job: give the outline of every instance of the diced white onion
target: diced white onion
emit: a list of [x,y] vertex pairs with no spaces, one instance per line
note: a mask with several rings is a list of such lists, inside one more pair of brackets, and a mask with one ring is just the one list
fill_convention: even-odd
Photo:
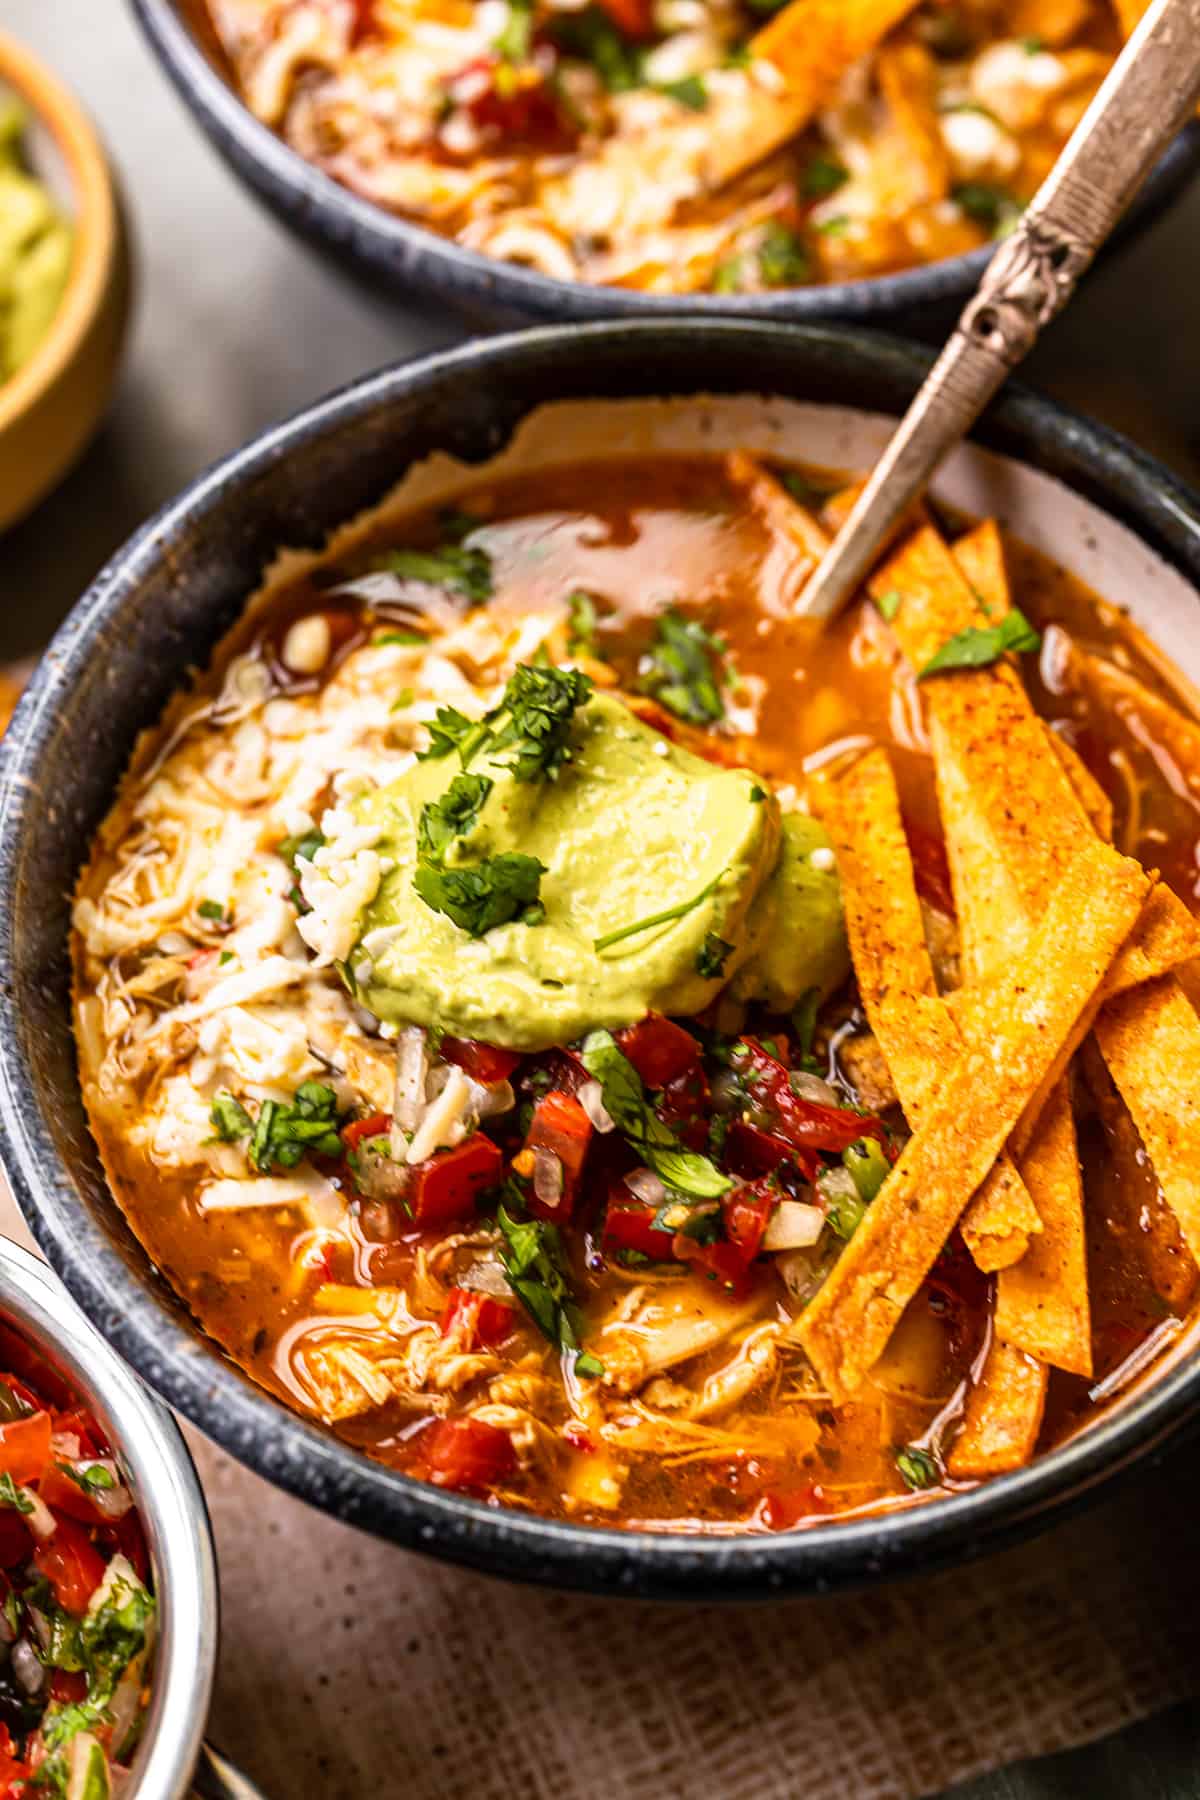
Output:
[[32,1488],[25,1486],[19,1489],[23,1499],[31,1504],[31,1510],[21,1514],[34,1536],[41,1541],[45,1541],[53,1537],[57,1529],[57,1523],[52,1512]]
[[634,1196],[648,1205],[661,1206],[665,1199],[665,1187],[661,1178],[651,1170],[644,1168],[639,1168],[626,1177],[626,1187]]
[[496,1258],[486,1257],[471,1264],[457,1280],[457,1284],[471,1291],[499,1298],[511,1298],[511,1289],[502,1267]]
[[615,1128],[615,1122],[604,1106],[602,1084],[594,1078],[583,1085],[578,1092],[577,1097],[591,1124],[598,1133],[607,1134]]
[[779,1202],[768,1224],[763,1237],[763,1248],[772,1253],[810,1247],[818,1241],[825,1224],[825,1214],[821,1208],[794,1200],[786,1199]]
[[843,1167],[834,1167],[821,1172],[818,1182],[820,1191],[826,1199],[858,1201],[859,1197],[858,1189],[850,1172]]
[[533,1178],[533,1187],[536,1198],[543,1204],[550,1207],[557,1207],[562,1197],[564,1184],[563,1167],[560,1157],[546,1146],[538,1146],[535,1151]]
[[510,1082],[506,1080],[484,1085],[475,1084],[481,1088],[480,1098],[476,1109],[476,1116],[480,1119],[498,1116],[513,1109],[516,1104],[515,1092]]
[[813,1103],[837,1107],[842,1104],[836,1091],[828,1082],[813,1074],[803,1071],[792,1071],[789,1076],[789,1085],[796,1097]]

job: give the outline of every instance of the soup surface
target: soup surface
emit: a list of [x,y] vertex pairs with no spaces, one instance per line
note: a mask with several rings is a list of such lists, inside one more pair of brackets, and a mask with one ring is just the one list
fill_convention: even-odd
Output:
[[147,1249],[210,1332],[266,1387],[388,1465],[507,1504],[590,1521],[702,1530],[780,1529],[971,1482],[1018,1465],[1086,1417],[1178,1332],[1196,1286],[1197,1223],[1186,1200],[1200,1145],[1192,1067],[1200,1066],[1200,1024],[1171,971],[1195,957],[1197,729],[1172,695],[1161,660],[1073,578],[990,527],[916,530],[837,625],[818,637],[791,606],[848,497],[839,479],[735,455],[571,466],[478,487],[279,587],[138,752],[76,901],[77,1028],[85,1099],[115,1192]]
[[960,254],[1007,233],[1079,120],[1142,7],[1128,0],[748,0],[348,0],[194,0],[193,10],[252,111],[305,157],[362,196],[482,252],[556,277],[657,292],[737,294],[864,278]]

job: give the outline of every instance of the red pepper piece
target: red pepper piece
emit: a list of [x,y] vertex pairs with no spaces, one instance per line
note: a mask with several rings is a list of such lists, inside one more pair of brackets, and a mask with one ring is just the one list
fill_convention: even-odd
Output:
[[342,1131],[342,1142],[347,1152],[355,1150],[365,1140],[389,1133],[392,1122],[391,1114],[377,1112],[351,1122]]
[[12,1509],[4,1509],[0,1514],[0,1568],[9,1569],[28,1561],[33,1541],[32,1536],[22,1515]]
[[839,1153],[863,1137],[872,1136],[885,1144],[886,1134],[880,1121],[872,1116],[801,1099],[793,1093],[786,1068],[752,1039],[741,1039],[732,1056],[733,1067],[745,1077],[754,1104],[773,1116],[772,1130],[796,1147]]
[[502,1342],[512,1333],[516,1320],[515,1309],[496,1298],[458,1286],[452,1289],[441,1319],[441,1333],[444,1338],[456,1332],[465,1350],[494,1346]]
[[19,1800],[28,1790],[25,1785],[33,1774],[31,1763],[17,1757],[15,1744],[7,1727],[0,1724],[0,1800]]
[[691,1263],[724,1286],[736,1291],[743,1289],[748,1282],[751,1266],[761,1250],[762,1239],[778,1196],[778,1189],[765,1177],[760,1182],[732,1189],[721,1201],[724,1236],[712,1243],[702,1243],[683,1233],[677,1233],[674,1241],[676,1258]]
[[803,1486],[776,1489],[767,1493],[758,1512],[758,1521],[770,1531],[784,1531],[792,1529],[804,1518],[826,1516],[833,1510],[819,1483],[810,1483]]
[[16,1485],[21,1486],[37,1481],[50,1458],[51,1450],[52,1421],[49,1412],[42,1410],[32,1415],[0,1426],[0,1473],[8,1474]]
[[711,1094],[708,1078],[698,1064],[676,1077],[665,1085],[658,1111],[659,1116],[690,1150],[703,1150],[707,1146],[709,1117],[711,1110]]
[[616,1042],[646,1085],[652,1089],[664,1088],[700,1060],[701,1046],[691,1034],[661,1014],[651,1013],[636,1024],[616,1033]]
[[770,1173],[786,1160],[796,1165],[807,1180],[814,1181],[819,1170],[819,1160],[816,1153],[797,1147],[787,1138],[747,1122],[738,1120],[731,1124],[726,1142],[728,1164],[738,1173],[750,1176]]
[[440,1046],[441,1055],[446,1061],[456,1064],[471,1078],[485,1085],[494,1085],[510,1079],[522,1060],[520,1054],[495,1047],[480,1041],[443,1036]]
[[654,32],[653,15],[651,0],[599,0],[600,6],[620,32],[627,37],[639,41],[652,37]]
[[671,1232],[654,1227],[655,1209],[651,1207],[610,1205],[606,1214],[602,1243],[603,1252],[610,1255],[619,1251],[633,1251],[659,1262],[674,1260],[674,1237]]
[[570,1094],[555,1089],[537,1101],[524,1147],[533,1151],[548,1150],[558,1157],[562,1170],[562,1192],[556,1204],[544,1203],[531,1194],[526,1204],[534,1216],[560,1221],[571,1216],[578,1195],[594,1128],[581,1102]]
[[503,1160],[500,1150],[484,1133],[478,1131],[456,1147],[439,1151],[432,1157],[412,1167],[412,1182],[406,1196],[414,1224],[423,1229],[432,1229],[474,1216],[478,1194],[484,1189],[497,1183],[501,1176]]
[[469,117],[479,133],[493,140],[564,148],[574,141],[578,130],[547,77],[553,68],[553,54],[546,56],[546,67],[524,62],[518,69],[502,56],[492,53],[474,59],[446,81],[445,91],[452,109],[459,109]]
[[53,1537],[36,1545],[33,1560],[40,1572],[46,1575],[62,1608],[75,1615],[81,1615],[86,1611],[89,1600],[104,1577],[105,1563],[80,1525],[62,1514],[56,1514],[56,1530]]
[[508,1433],[480,1420],[467,1417],[439,1420],[422,1430],[415,1442],[409,1472],[438,1486],[483,1495],[515,1471],[517,1459]]

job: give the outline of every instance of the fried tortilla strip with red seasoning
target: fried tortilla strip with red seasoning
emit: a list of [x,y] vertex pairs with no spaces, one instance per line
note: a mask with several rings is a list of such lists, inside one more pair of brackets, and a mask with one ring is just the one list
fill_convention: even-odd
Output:
[[857,1388],[878,1358],[945,1241],[1051,1071],[1137,920],[1152,884],[1139,866],[1092,838],[1057,887],[1024,953],[1007,965],[991,991],[991,1040],[964,1049],[830,1276],[800,1320],[796,1334],[836,1400]]
[[[878,748],[861,756],[845,774],[813,783],[813,802],[831,837],[836,854],[854,969],[870,1025],[882,1050],[909,1124],[916,1130],[938,1090],[940,1076],[962,1054],[963,1039],[944,1000],[938,995],[893,774],[886,752]],[[1025,1254],[1030,1234],[1042,1229],[1036,1208],[1012,1162],[1003,1153],[969,1207],[962,1230],[978,1266],[990,1272]]]
[[[1168,888],[1158,885],[1106,984],[1106,1003],[1096,1022],[1097,1039],[1193,1255],[1200,1254],[1200,1019],[1170,970],[1194,958],[1200,934],[1185,906]],[[1019,890],[1027,919],[1036,919],[1071,853],[1093,836],[1090,824],[1059,762],[1045,754],[1045,738],[1016,672],[1004,664],[931,682],[926,697],[939,772],[958,766],[995,851],[995,864]],[[925,528],[915,533],[872,581],[872,591],[902,594],[893,625],[908,657],[919,669],[949,637],[978,619],[974,598],[937,533]],[[1129,992],[1128,1005],[1117,1005],[1112,996]]]
[[949,1474],[958,1479],[984,1479],[1024,1466],[1033,1456],[1044,1412],[1047,1383],[1047,1369],[1037,1359],[993,1337],[980,1376],[969,1393],[961,1428],[946,1463]]
[[750,509],[775,541],[782,544],[792,555],[796,572],[801,578],[811,572],[829,545],[829,538],[813,515],[793,497],[776,477],[747,452],[736,450],[725,456],[725,470],[730,483],[742,493]]

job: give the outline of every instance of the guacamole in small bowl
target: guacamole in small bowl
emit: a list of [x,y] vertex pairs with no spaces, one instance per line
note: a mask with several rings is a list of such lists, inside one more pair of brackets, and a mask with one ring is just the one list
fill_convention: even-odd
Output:
[[31,169],[25,147],[28,117],[17,98],[0,94],[0,384],[18,372],[40,346],[60,306],[69,276],[73,249],[72,227],[48,188]]

